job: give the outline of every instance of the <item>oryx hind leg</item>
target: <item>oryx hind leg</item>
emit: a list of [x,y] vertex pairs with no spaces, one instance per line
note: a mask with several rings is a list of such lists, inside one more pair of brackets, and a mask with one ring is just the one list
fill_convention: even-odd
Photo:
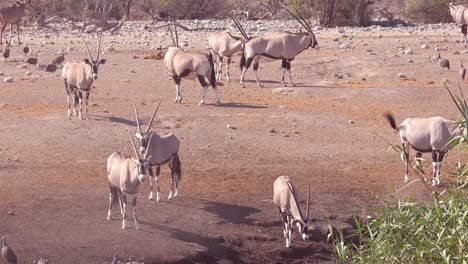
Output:
[[160,176],[161,166],[159,165],[157,165],[156,170],[156,175],[157,191],[157,199],[156,199],[158,203],[161,199],[160,188]]
[[423,174],[424,174],[424,171],[421,163],[422,159],[422,153],[418,151],[416,153],[416,165]]
[[258,70],[259,66],[260,58],[258,55],[254,60],[253,64],[253,68],[254,74],[257,84],[259,87],[263,87],[263,86],[260,82],[258,75]]
[[83,100],[82,93],[81,91],[77,91],[78,97],[79,106],[79,110],[78,115],[80,120],[83,120],[82,112],[83,104]]
[[229,75],[231,61],[231,57],[229,57],[227,58],[226,71],[226,78],[227,82],[230,82],[230,73]]
[[171,175],[171,185],[170,192],[168,198],[169,199],[171,199],[176,196],[174,194],[173,196],[174,184],[174,180],[175,182],[173,170],[174,169],[173,162],[174,158],[172,157],[168,162],[168,164],[167,162],[169,169],[170,167]]
[[284,80],[286,70],[287,66],[287,61],[284,59],[282,59],[282,73],[281,82],[282,86],[286,86]]
[[67,102],[68,106],[67,113],[70,120],[71,114],[71,96],[75,96],[71,93],[73,93],[70,89],[68,85],[67,80],[64,80],[65,88],[67,95]]
[[88,104],[89,100],[90,92],[87,91],[85,95],[85,119],[89,120],[88,109]]
[[245,65],[243,65],[241,75],[240,85],[243,89],[245,87],[244,80],[246,72],[251,65],[253,60],[253,58],[248,58],[245,63]]
[[207,89],[208,89],[206,81],[204,76],[200,75],[197,75],[197,77],[202,87],[202,98],[199,104],[199,105],[203,105],[205,101],[205,98],[207,94]]
[[289,80],[290,87],[291,86],[295,86],[295,85],[292,79],[291,68],[291,61],[289,60],[287,60],[287,67],[286,67],[288,72]]
[[217,67],[216,72],[217,73],[216,76],[216,80],[221,80],[222,78],[222,72],[223,62],[223,58],[220,54],[218,57],[220,62],[216,63]]
[[126,213],[127,203],[127,199],[126,194],[122,193],[121,196],[122,212],[123,219],[122,220],[122,229],[125,229],[126,227]]
[[175,103],[182,103],[181,88],[180,90],[181,77],[175,75],[174,74],[173,79],[176,85],[176,96]]
[[402,155],[403,161],[404,159],[406,169],[405,170],[405,182],[408,182],[409,180],[409,144],[405,142],[405,143],[402,144],[403,151]]
[[442,163],[445,153],[437,151],[433,151],[432,153],[433,163],[433,176],[432,185],[435,186],[439,185],[440,183],[440,171]]

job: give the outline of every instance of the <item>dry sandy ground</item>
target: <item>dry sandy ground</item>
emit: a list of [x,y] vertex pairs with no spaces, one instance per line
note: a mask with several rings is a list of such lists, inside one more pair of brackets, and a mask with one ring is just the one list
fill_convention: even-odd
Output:
[[[234,58],[231,70],[232,82],[219,86],[222,105],[216,107],[211,89],[205,106],[199,106],[200,88],[196,81],[182,80],[183,105],[174,104],[175,91],[173,82],[169,79],[162,61],[143,59],[147,46],[132,43],[117,45],[117,41],[104,36],[103,50],[113,43],[117,50],[100,55],[109,61],[102,68],[90,98],[90,120],[67,119],[65,91],[61,77],[34,69],[16,69],[22,59],[21,47],[13,46],[11,59],[0,64],[0,71],[15,78],[13,83],[0,83],[0,234],[5,235],[22,263],[31,262],[43,250],[52,263],[108,263],[116,251],[123,257],[144,258],[151,263],[307,263],[331,261],[331,248],[319,231],[315,232],[311,241],[300,241],[296,231],[292,248],[285,249],[278,211],[272,203],[272,184],[279,175],[290,175],[300,190],[304,209],[307,180],[312,180],[311,229],[323,230],[329,217],[337,223],[347,222],[351,216],[372,214],[372,208],[395,196],[424,200],[428,192],[417,182],[397,193],[403,186],[403,164],[381,137],[398,144],[399,139],[381,116],[384,111],[393,111],[400,122],[408,116],[428,117],[435,115],[459,117],[441,83],[443,78],[449,79],[452,88],[457,87],[459,59],[467,59],[457,43],[458,31],[440,30],[410,33],[406,30],[370,30],[349,29],[343,34],[333,29],[317,33],[320,50],[305,50],[292,64],[293,76],[298,86],[292,89],[280,90],[280,62],[263,63],[259,72],[265,85],[262,89],[254,84],[252,70],[247,73],[247,88],[238,87],[238,57]],[[130,220],[128,230],[122,230],[120,216],[116,210],[112,221],[107,221],[108,193],[106,159],[114,150],[132,154],[126,129],[136,130],[132,107],[135,102],[146,125],[158,101],[162,101],[154,128],[160,135],[173,131],[181,140],[181,156],[183,175],[179,196],[168,202],[169,179],[167,166],[162,171],[162,203],[148,201],[149,183],[141,184],[138,206],[141,231],[134,230]],[[78,47],[67,54],[67,59],[82,59],[86,55],[77,38],[53,37],[54,45],[32,37],[33,29],[27,29],[25,40],[42,61],[50,60],[58,50],[71,46]],[[437,55],[435,44],[448,50],[441,53],[452,61],[452,70],[444,73],[429,57]],[[193,46],[202,48],[209,33],[190,33]],[[335,39],[354,45],[352,50],[340,49]],[[414,55],[400,54],[398,47],[413,48]],[[443,188],[451,186],[454,180],[444,173]],[[401,80],[396,77],[400,71],[409,77]],[[428,44],[430,49],[420,49],[422,43]],[[152,46],[161,40],[155,37]]]

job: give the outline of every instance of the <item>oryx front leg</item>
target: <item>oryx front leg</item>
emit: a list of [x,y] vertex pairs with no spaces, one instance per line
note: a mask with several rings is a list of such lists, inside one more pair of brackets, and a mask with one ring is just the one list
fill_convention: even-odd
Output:
[[282,72],[281,83],[284,88],[286,86],[284,80],[286,70],[287,66],[287,61],[284,59],[282,59]]
[[223,57],[221,56],[219,56],[219,63],[217,63],[217,69],[216,80],[221,80],[222,78],[222,73],[223,61]]
[[202,87],[202,98],[199,104],[199,105],[203,105],[205,101],[205,99],[207,92],[207,84],[205,80],[205,77],[201,75],[197,75],[197,77]]
[[286,67],[288,72],[289,80],[289,85],[291,86],[295,86],[295,85],[292,79],[291,68],[291,61],[287,61],[287,67]]
[[82,120],[83,120],[82,113],[82,107],[83,109],[82,102],[83,104],[82,92],[78,91],[77,90],[78,95],[79,107],[79,119]]
[[132,207],[134,222],[134,226],[136,230],[139,230],[139,228],[136,212],[137,196],[137,194],[135,194],[132,201]]
[[161,199],[160,190],[160,173],[161,167],[159,164],[156,168],[156,175],[157,191],[157,201],[158,203]]
[[123,216],[122,223],[122,229],[125,229],[126,227],[126,215],[127,199],[126,194],[122,193],[121,196],[122,214],[122,218]]
[[245,88],[244,80],[246,72],[250,66],[253,60],[253,58],[248,58],[246,61],[245,65],[242,68],[240,83],[240,86],[243,88]]
[[408,182],[409,180],[409,145],[408,145],[404,143],[402,145],[403,151],[402,158],[404,159],[406,168],[405,173],[405,182]]
[[150,190],[150,194],[148,199],[151,200],[155,199],[154,198],[153,195],[154,197],[154,191],[153,182],[154,180],[152,167],[148,167],[149,174]]
[[445,153],[434,151],[432,152],[433,164],[433,175],[432,186],[436,186],[440,185],[440,171],[442,163]]
[[422,153],[420,152],[416,152],[416,165],[422,173],[424,176],[424,171],[422,165]]
[[85,95],[85,119],[89,120],[88,109],[88,105],[90,93],[88,90]]

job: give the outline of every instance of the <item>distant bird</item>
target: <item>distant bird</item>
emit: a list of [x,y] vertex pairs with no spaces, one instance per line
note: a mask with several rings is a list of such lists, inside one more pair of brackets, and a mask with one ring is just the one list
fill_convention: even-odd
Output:
[[57,69],[57,65],[55,64],[47,64],[45,68],[45,72],[48,72],[55,73]]
[[8,46],[7,46],[3,52],[2,55],[3,56],[5,61],[9,58],[10,54],[10,50]]
[[23,52],[26,57],[27,55],[30,51],[29,47],[27,46],[26,45],[23,49]]
[[37,65],[38,61],[37,56],[37,52],[35,56],[36,57],[29,57],[25,59],[25,62],[32,65]]
[[17,259],[16,255],[12,249],[7,245],[5,237],[3,236],[2,238],[3,242],[3,246],[1,252],[2,256],[6,262],[6,263],[11,264],[15,264],[17,263]]
[[62,61],[63,63],[65,59],[65,55],[63,52],[55,58],[52,62],[53,64],[57,64],[61,65]]
[[443,59],[440,55],[440,52],[438,55],[439,65],[443,68],[441,69],[448,68],[446,69],[450,70],[450,63],[448,59],[444,58]]
[[461,60],[461,68],[459,69],[459,73],[462,80],[466,79],[465,78],[466,71],[463,65],[463,63]]

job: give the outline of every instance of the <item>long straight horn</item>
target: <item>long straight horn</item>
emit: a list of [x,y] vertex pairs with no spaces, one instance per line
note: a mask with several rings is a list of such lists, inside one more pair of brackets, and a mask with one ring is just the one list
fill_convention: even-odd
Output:
[[131,133],[128,128],[127,130],[131,140],[134,151],[137,159],[140,159],[136,146]]
[[157,112],[159,108],[161,102],[159,102],[157,107],[154,112],[151,119],[146,131],[146,133],[148,133],[151,127]]
[[177,28],[177,24],[175,21],[174,24],[175,38],[176,46],[179,47],[178,36]]
[[136,121],[138,130],[140,135],[142,136],[142,132],[140,122],[139,124],[139,119],[137,109],[135,103],[134,105],[134,109]]
[[245,32],[241,24],[236,20],[234,16],[231,15],[231,18],[234,22],[236,26],[245,39],[248,39],[248,35]]
[[279,5],[283,8],[294,18],[308,31],[309,31],[308,27],[295,15],[293,14],[291,10],[290,10],[285,6],[282,4]]
[[99,61],[100,53],[101,44],[102,38],[103,33],[101,32],[98,45],[97,52],[97,57],[96,61]]
[[151,133],[149,137],[149,140],[148,140],[146,149],[145,153],[144,158],[148,158],[147,154],[148,154],[150,147],[149,147],[151,143],[153,135],[153,133]]
[[302,21],[303,21],[306,26],[307,30],[311,33],[312,33],[312,30],[310,26],[307,21],[297,9],[293,6],[293,8],[299,16]]
[[80,37],[81,37],[86,48],[88,53],[91,60],[94,61],[90,51],[87,44],[86,43],[85,39],[84,38],[81,33],[80,31],[79,33]]
[[309,216],[310,200],[310,180],[309,178],[308,184],[308,188],[307,203],[307,208],[306,213],[307,221],[309,220]]

